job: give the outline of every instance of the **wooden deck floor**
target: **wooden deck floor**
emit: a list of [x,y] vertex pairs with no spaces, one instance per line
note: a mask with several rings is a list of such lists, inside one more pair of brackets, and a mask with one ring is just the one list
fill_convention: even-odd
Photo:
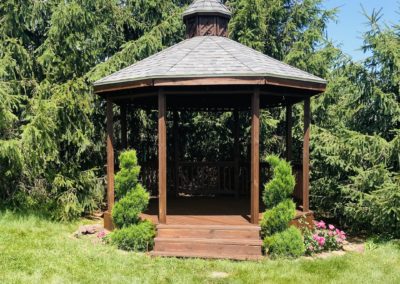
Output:
[[[174,225],[246,225],[253,226],[250,223],[250,199],[245,197],[241,197],[237,199],[233,197],[168,197],[167,202],[167,224]],[[142,216],[143,219],[149,220],[158,225],[158,199],[154,198],[150,200],[149,208]],[[296,218],[304,215],[304,212],[298,210]],[[260,212],[260,220],[265,209],[261,205]]]

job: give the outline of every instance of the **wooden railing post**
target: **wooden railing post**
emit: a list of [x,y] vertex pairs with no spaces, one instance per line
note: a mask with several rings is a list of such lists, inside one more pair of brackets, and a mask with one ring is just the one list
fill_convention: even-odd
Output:
[[309,182],[310,176],[309,172],[310,160],[309,154],[310,132],[311,117],[310,102],[310,98],[306,98],[304,102],[304,125],[303,156],[302,160],[303,174],[302,183],[303,181],[302,187],[303,211],[308,213],[309,209]]
[[252,114],[251,137],[251,223],[258,224],[259,220],[259,157],[259,144],[260,126],[260,122],[259,118],[260,114],[260,92],[259,88],[256,88],[252,96],[252,105],[251,110]]
[[167,195],[166,191],[167,189],[167,171],[166,136],[166,98],[163,89],[159,89],[158,96],[158,157],[159,161],[158,174],[159,205],[159,223],[164,224],[166,223],[166,217]]
[[107,119],[106,123],[107,125],[107,200],[108,210],[104,214],[104,227],[108,230],[113,230],[114,226],[113,225],[111,216],[114,203],[114,151],[113,118],[113,103],[109,98],[107,101],[107,109],[106,113]]

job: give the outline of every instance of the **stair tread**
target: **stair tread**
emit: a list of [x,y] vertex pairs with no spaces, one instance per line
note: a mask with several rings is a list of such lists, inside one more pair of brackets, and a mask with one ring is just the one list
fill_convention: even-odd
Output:
[[213,258],[224,259],[245,260],[259,260],[263,259],[263,257],[260,250],[260,255],[252,255],[224,254],[208,253],[210,252],[204,253],[196,252],[170,251],[172,252],[166,251],[154,251],[150,252],[151,257],[152,256],[156,256],[177,257],[200,258]]
[[162,224],[158,224],[156,229],[184,229],[205,230],[211,229],[216,230],[243,230],[260,231],[260,226],[254,225],[176,225]]
[[250,238],[245,239],[241,239],[219,238],[172,238],[156,237],[154,242],[190,242],[205,243],[226,244],[252,245],[258,246],[262,246],[262,241],[259,239],[248,239]]

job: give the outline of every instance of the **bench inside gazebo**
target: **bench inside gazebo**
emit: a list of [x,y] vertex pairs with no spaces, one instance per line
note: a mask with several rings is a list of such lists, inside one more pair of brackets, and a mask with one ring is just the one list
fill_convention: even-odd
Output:
[[[298,205],[297,218],[301,216],[312,217],[309,207],[309,162],[310,116],[310,97],[324,92],[327,81],[276,60],[227,38],[227,28],[230,16],[229,9],[217,0],[196,0],[186,11],[183,16],[187,29],[187,39],[150,57],[100,80],[95,83],[95,92],[107,100],[107,189],[108,211],[104,214],[105,228],[112,229],[111,211],[114,203],[114,105],[120,106],[121,143],[124,148],[136,148],[127,144],[127,111],[134,108],[158,111],[158,161],[142,164],[142,182],[153,195],[149,208],[142,216],[158,224],[153,255],[170,256],[186,256],[246,259],[256,259],[262,256],[259,223],[260,215],[264,210],[260,204],[260,190],[268,179],[268,166],[260,160],[260,112],[264,109],[274,107],[286,107],[286,159],[292,161],[292,106],[299,103],[304,103],[304,136],[302,154],[302,164],[294,167],[297,179],[294,197]],[[233,160],[213,162],[180,161],[179,156],[179,112],[193,112],[204,111],[228,111],[233,113],[235,123],[233,131],[234,135]],[[251,115],[251,152],[249,161],[241,160],[239,151],[239,113]],[[167,112],[171,112],[173,119],[173,149],[167,153]]]

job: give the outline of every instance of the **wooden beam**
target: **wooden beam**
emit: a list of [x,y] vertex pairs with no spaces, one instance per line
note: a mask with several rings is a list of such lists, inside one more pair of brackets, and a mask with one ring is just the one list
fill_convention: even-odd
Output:
[[287,161],[291,162],[293,158],[292,145],[292,129],[293,125],[292,112],[292,105],[290,104],[289,103],[286,107],[286,157]]
[[235,162],[234,171],[234,189],[237,199],[239,196],[239,180],[240,162],[239,131],[239,112],[236,108],[233,113],[234,117],[234,132],[233,130],[234,136],[234,164]]
[[158,178],[159,201],[159,223],[164,224],[166,223],[166,219],[167,193],[166,194],[167,186],[167,165],[166,128],[166,98],[164,93],[162,89],[159,89],[158,98],[158,155],[159,163],[158,172],[159,180]]
[[252,85],[263,86],[263,85],[287,87],[320,92],[324,92],[326,88],[326,83],[318,82],[302,81],[294,79],[274,77],[270,76],[234,76],[230,77],[189,77],[167,78],[160,78],[146,79],[130,82],[121,82],[94,86],[94,92],[97,94],[116,91],[149,87],[184,86],[213,86],[221,85],[219,86],[228,85]]
[[302,194],[303,204],[303,211],[308,213],[309,209],[309,182],[310,176],[309,172],[310,160],[309,154],[310,132],[311,117],[310,102],[310,98],[307,98],[304,102],[304,127],[303,150],[303,156],[302,160],[303,174]]
[[251,109],[252,114],[251,137],[251,223],[258,224],[259,220],[259,144],[260,126],[260,122],[259,118],[260,114],[260,92],[259,88],[256,88],[252,96],[252,105]]
[[108,209],[104,217],[104,225],[106,229],[111,230],[113,229],[113,224],[111,218],[112,210],[114,206],[114,198],[115,200],[114,193],[114,151],[113,118],[113,102],[107,99],[107,109],[106,113],[107,119],[106,123],[107,125],[107,201]]
[[121,105],[120,108],[121,129],[121,139],[122,149],[125,150],[127,149],[127,139],[128,141],[127,132],[127,116],[126,105]]
[[173,133],[174,139],[173,137],[174,149],[174,188],[176,192],[176,194],[178,193],[179,181],[179,169],[178,165],[179,159],[179,139],[178,120],[178,112],[174,110],[173,115]]

